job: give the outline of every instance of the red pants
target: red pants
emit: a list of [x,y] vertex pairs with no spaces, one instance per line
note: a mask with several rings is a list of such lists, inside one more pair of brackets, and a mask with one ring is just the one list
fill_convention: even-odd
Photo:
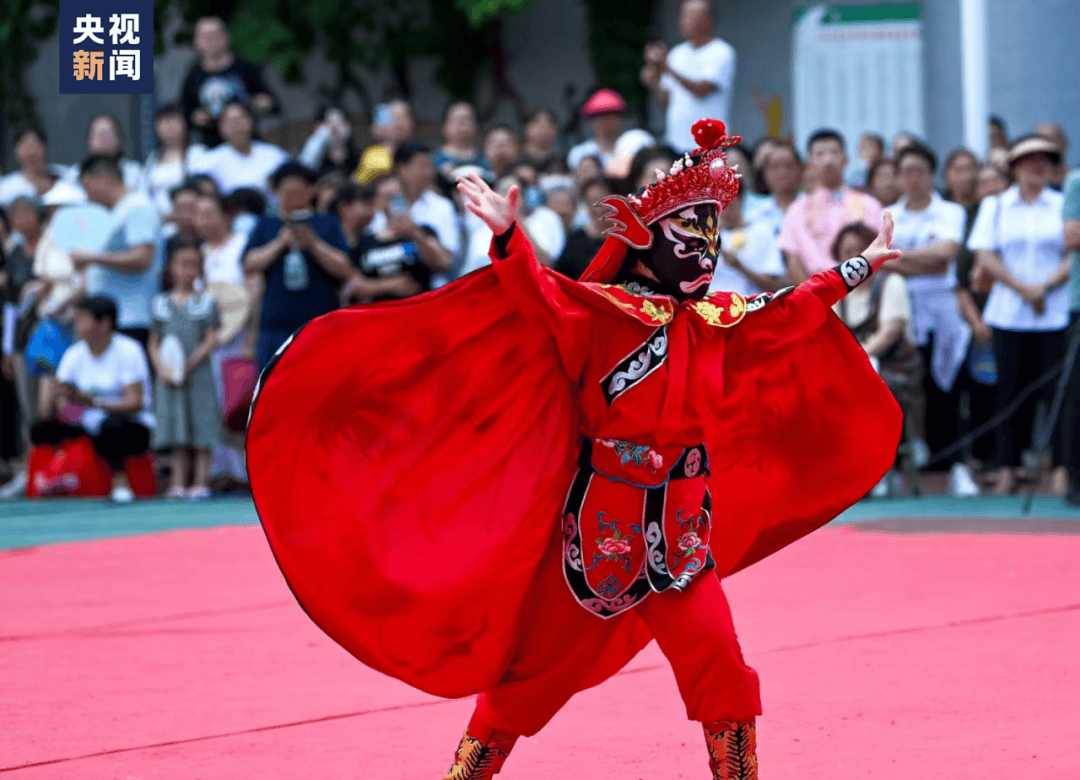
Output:
[[[672,667],[689,718],[707,724],[722,720],[753,721],[761,712],[758,675],[745,663],[738,643],[728,604],[716,572],[708,571],[700,574],[686,591],[671,590],[650,594],[631,610],[646,623]],[[579,661],[572,648],[564,647],[561,652],[552,653],[551,642],[566,642],[564,637],[544,636],[541,631],[526,631],[519,654],[501,683],[479,695],[469,732],[476,736],[493,729],[530,737],[542,728],[581,687],[582,676]],[[538,668],[532,660],[544,657],[546,666]],[[547,662],[553,655],[561,659],[554,666]],[[573,602],[573,609],[584,609]]]

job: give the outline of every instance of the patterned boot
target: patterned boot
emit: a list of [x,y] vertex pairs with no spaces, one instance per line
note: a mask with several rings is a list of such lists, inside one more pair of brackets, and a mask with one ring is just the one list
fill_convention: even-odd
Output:
[[758,763],[756,753],[756,737],[755,724],[751,722],[729,721],[720,721],[703,726],[714,780],[758,780]]
[[486,742],[471,736],[467,727],[455,754],[455,762],[442,780],[490,780],[500,770],[518,736],[506,732],[494,731]]

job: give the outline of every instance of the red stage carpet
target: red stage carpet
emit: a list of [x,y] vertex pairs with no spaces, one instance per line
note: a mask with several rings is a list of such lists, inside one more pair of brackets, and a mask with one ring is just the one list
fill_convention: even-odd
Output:
[[[470,701],[438,701],[367,670],[320,634],[292,600],[257,527],[176,532],[0,553],[0,774],[14,778],[116,778],[120,780],[318,780],[324,778],[435,780],[443,775],[471,709]],[[1080,632],[1080,535],[901,535],[829,528],[726,582],[748,660],[762,673],[765,714],[758,727],[764,778],[910,780],[1006,777],[1080,778],[1077,638]],[[537,737],[520,742],[501,775],[509,780],[705,778],[708,774],[700,729],[685,719],[672,676],[652,645],[620,675],[577,698]]]

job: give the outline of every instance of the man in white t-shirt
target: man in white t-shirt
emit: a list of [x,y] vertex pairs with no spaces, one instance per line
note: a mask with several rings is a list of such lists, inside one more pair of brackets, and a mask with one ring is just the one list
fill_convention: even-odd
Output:
[[[930,451],[938,452],[965,433],[959,411],[960,400],[957,380],[965,363],[971,338],[971,330],[963,318],[956,293],[957,279],[954,259],[962,244],[967,212],[958,204],[946,201],[934,191],[933,185],[937,164],[936,153],[922,143],[913,141],[898,153],[896,160],[902,194],[901,200],[889,209],[894,217],[894,246],[904,251],[901,258],[886,265],[887,269],[906,277],[908,289],[912,297],[914,338],[925,362],[923,385],[926,398],[927,440]],[[958,495],[978,495],[978,487],[958,454],[939,462],[940,466],[951,466],[951,489]]]
[[150,324],[150,302],[160,289],[161,254],[158,250],[162,226],[160,212],[146,194],[129,189],[114,158],[97,155],[88,158],[80,165],[80,182],[90,201],[109,209],[112,222],[106,244],[100,252],[79,251],[72,253],[72,263],[77,271],[85,271],[87,295],[108,295],[116,301],[119,308],[117,329],[145,345]]
[[645,51],[646,63],[641,72],[641,80],[666,110],[666,142],[679,152],[691,151],[696,147],[691,131],[693,123],[702,118],[713,118],[728,122],[735,74],[736,56],[734,47],[713,35],[713,21],[708,0],[682,0],[679,21],[680,32],[686,40],[669,51],[663,43],[650,44]]
[[148,452],[151,430],[155,423],[151,408],[151,393],[149,367],[145,352],[138,342],[115,331],[118,309],[115,301],[107,296],[96,295],[82,299],[77,306],[74,324],[79,341],[67,349],[60,361],[56,375],[46,381],[41,406],[42,420],[31,427],[31,442],[36,445],[57,445],[64,441],[89,435],[97,452],[114,470],[113,499],[119,501],[130,501],[133,497],[123,472],[125,458]]

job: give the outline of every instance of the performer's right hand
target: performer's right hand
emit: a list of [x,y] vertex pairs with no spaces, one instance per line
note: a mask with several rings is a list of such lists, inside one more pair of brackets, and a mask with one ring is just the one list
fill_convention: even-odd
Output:
[[516,219],[519,194],[517,186],[512,186],[505,197],[498,194],[481,178],[474,173],[458,179],[458,187],[464,198],[466,207],[485,222],[495,235],[501,235],[508,231]]

